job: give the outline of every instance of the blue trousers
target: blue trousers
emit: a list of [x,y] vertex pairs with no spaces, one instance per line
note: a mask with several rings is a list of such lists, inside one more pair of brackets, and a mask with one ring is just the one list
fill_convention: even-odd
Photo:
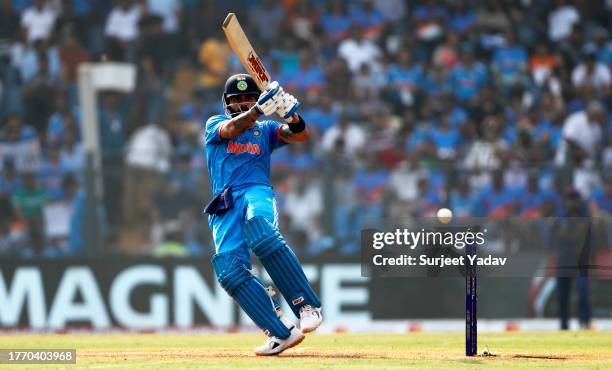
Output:
[[[250,280],[244,273],[244,268],[251,269],[250,258],[250,249],[257,256],[295,315],[299,318],[301,308],[305,305],[320,307],[321,303],[309,283],[297,258],[278,231],[278,217],[273,193],[271,187],[258,185],[232,191],[233,206],[222,213],[213,215],[208,219],[217,249],[213,261],[218,280],[231,295],[244,282]],[[265,328],[269,323],[278,327],[278,321],[271,317],[275,311],[252,312],[253,317],[261,322],[260,327]],[[264,303],[264,299],[254,302],[249,302],[250,294],[236,298],[245,311]],[[261,298],[261,290],[250,283],[251,292]],[[274,306],[278,307],[275,301]]]
[[278,216],[273,192],[270,187],[263,185],[256,185],[233,191],[233,198],[234,204],[232,208],[220,215],[213,215],[209,216],[209,225],[212,231],[217,253],[231,253],[245,263],[250,269],[250,254],[243,231],[243,226],[246,221],[260,215],[265,218],[276,227],[278,227]]

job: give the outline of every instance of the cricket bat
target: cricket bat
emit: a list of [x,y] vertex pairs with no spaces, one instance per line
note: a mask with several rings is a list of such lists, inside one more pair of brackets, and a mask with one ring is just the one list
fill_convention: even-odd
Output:
[[231,48],[238,58],[241,63],[262,91],[266,88],[271,79],[269,74],[258,56],[252,46],[244,32],[235,14],[233,13],[229,13],[223,23],[222,28],[225,34]]

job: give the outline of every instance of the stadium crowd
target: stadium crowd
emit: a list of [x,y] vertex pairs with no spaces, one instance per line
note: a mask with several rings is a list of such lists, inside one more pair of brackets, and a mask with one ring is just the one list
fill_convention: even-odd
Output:
[[220,96],[224,81],[230,74],[244,71],[225,42],[220,25],[228,11],[235,11],[272,76],[304,103],[301,111],[312,133],[309,142],[284,148],[274,153],[272,167],[283,231],[298,254],[337,253],[350,256],[358,253],[359,231],[365,219],[432,216],[439,207],[448,206],[457,216],[516,217],[564,216],[564,198],[578,195],[585,204],[585,214],[606,218],[612,216],[612,0],[435,1],[373,0],[330,1],[314,0],[252,1],[222,0],[2,0],[0,6],[0,254],[26,256],[78,255],[86,252],[83,235],[85,153],[83,147],[77,83],[78,64],[89,61],[123,61],[138,66],[137,90],[130,95],[112,91],[99,94],[99,117],[105,193],[99,214],[108,252],[165,255],[213,254],[213,245],[202,205],[211,197],[201,138],[206,117],[222,111]]

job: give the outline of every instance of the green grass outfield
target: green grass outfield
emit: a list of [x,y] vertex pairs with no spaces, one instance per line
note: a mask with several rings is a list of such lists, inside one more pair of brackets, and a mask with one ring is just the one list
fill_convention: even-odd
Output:
[[479,338],[479,353],[487,347],[496,357],[464,357],[464,336],[460,333],[355,334],[309,334],[303,343],[277,357],[255,357],[252,353],[252,348],[264,342],[264,335],[250,334],[224,334],[205,335],[183,334],[111,334],[103,335],[81,334],[33,335],[4,335],[0,337],[0,348],[77,348],[77,365],[5,365],[0,368],[21,369],[57,368],[126,369],[272,369],[392,369],[409,367],[438,369],[479,368],[541,368],[612,369],[612,332],[598,332],[580,331],[568,332],[526,333],[522,332],[502,333],[480,333]]

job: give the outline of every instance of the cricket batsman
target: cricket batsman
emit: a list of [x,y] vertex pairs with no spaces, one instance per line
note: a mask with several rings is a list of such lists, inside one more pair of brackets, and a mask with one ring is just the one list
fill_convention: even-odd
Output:
[[[322,323],[321,304],[311,287],[298,260],[278,230],[278,217],[272,187],[270,183],[270,158],[272,151],[286,144],[304,141],[309,137],[302,116],[296,113],[300,105],[297,99],[283,90],[275,80],[262,93],[251,76],[244,74],[230,76],[226,83],[222,98],[225,114],[210,117],[206,123],[205,142],[208,169],[214,197],[206,207],[217,253],[211,259],[219,283],[268,337],[265,344],[255,349],[256,355],[276,355],[304,340],[304,334],[315,330]],[[261,280],[251,272],[250,251],[255,254],[299,320],[299,328],[282,318],[279,305],[268,293]],[[286,123],[260,119],[263,115],[269,117],[276,112]]]

